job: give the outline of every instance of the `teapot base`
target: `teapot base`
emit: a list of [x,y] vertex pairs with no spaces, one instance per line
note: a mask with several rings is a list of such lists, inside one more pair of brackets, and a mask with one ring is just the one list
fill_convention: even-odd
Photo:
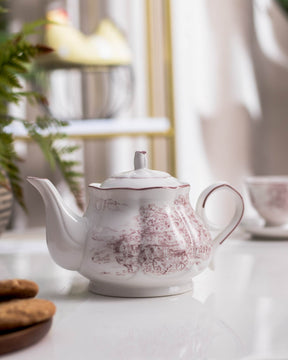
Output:
[[190,280],[183,283],[171,286],[158,286],[150,287],[144,286],[140,287],[134,286],[121,286],[105,282],[97,281],[90,281],[88,290],[96,294],[115,297],[143,298],[144,297],[156,297],[176,295],[184,293],[193,290],[193,283],[191,278]]

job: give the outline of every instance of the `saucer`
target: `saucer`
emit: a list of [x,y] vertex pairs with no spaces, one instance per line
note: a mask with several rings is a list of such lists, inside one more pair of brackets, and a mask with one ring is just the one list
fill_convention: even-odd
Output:
[[241,224],[241,226],[244,231],[257,238],[284,239],[288,239],[288,225],[278,226],[265,226],[264,222],[260,222],[246,221]]

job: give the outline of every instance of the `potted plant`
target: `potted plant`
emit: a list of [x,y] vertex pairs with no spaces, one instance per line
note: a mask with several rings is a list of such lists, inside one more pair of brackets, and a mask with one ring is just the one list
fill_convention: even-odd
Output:
[[[3,229],[5,221],[4,214],[8,215],[8,206],[10,203],[11,196],[25,209],[19,164],[20,160],[15,150],[15,139],[9,128],[12,122],[20,122],[25,129],[29,138],[38,144],[45,158],[53,169],[57,166],[60,170],[71,191],[74,195],[78,206],[82,207],[80,186],[78,181],[81,174],[73,169],[78,162],[65,159],[66,154],[74,152],[77,148],[72,145],[67,145],[63,146],[59,145],[59,140],[65,138],[64,128],[67,124],[52,117],[47,115],[39,116],[33,119],[16,118],[10,115],[8,109],[8,104],[18,104],[22,99],[26,99],[31,103],[35,105],[40,103],[46,104],[47,100],[43,95],[37,92],[24,90],[19,77],[27,75],[30,67],[36,57],[49,53],[53,50],[45,46],[37,44],[33,44],[28,38],[31,33],[35,32],[38,27],[43,25],[46,21],[41,20],[31,23],[25,24],[20,32],[0,37],[0,148],[0,233]],[[6,12],[5,8],[0,7],[0,13]],[[1,216],[1,203],[4,208]]]

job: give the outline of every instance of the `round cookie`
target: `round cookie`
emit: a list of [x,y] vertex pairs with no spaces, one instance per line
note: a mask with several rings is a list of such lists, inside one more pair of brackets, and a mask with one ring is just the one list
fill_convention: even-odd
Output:
[[52,317],[55,313],[56,309],[55,305],[51,301],[37,298],[33,298],[31,299],[22,299],[12,300],[0,303],[0,331],[5,331],[19,328],[24,327],[44,321]]
[[34,282],[29,280],[21,279],[7,279],[9,280],[4,280],[0,281],[0,301],[15,298],[26,298],[35,297],[37,294],[39,289],[37,284]]

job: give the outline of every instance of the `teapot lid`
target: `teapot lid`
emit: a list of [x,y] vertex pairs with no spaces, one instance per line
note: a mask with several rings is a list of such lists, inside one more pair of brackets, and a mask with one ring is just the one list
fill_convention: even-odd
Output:
[[[190,186],[186,183],[180,182],[180,181],[166,172],[153,170],[147,168],[147,156],[146,151],[136,151],[134,158],[134,170],[123,172],[119,174],[112,176],[104,181],[99,187],[104,189],[115,188],[142,189],[151,188],[176,188],[186,186]],[[95,184],[91,184],[92,187]]]

